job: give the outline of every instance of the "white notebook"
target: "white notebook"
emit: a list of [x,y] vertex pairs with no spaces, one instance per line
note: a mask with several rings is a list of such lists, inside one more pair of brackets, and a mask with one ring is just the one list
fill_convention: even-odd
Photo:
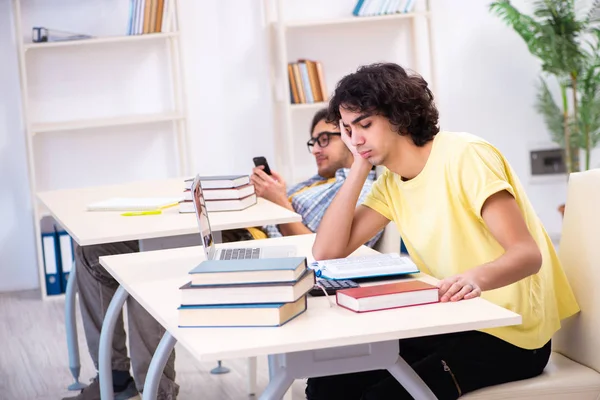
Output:
[[127,198],[112,198],[98,202],[92,203],[87,205],[87,211],[148,211],[161,209],[177,205],[182,198],[183,197],[164,197],[138,198],[131,197]]
[[383,276],[391,276],[420,273],[419,268],[408,256],[401,255],[397,253],[388,253],[384,254],[377,254],[344,258],[315,261],[309,267],[314,270],[317,277],[325,279],[336,280],[368,278],[373,278]]

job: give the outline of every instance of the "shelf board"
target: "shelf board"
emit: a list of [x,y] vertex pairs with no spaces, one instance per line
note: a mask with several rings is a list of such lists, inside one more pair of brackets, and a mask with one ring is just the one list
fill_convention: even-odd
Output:
[[95,37],[90,39],[73,40],[53,42],[31,43],[26,43],[23,47],[24,51],[39,49],[80,46],[107,43],[121,43],[142,41],[155,40],[178,36],[179,32],[166,32],[162,33],[155,33],[138,35],[116,36]]
[[90,128],[119,126],[159,122],[179,120],[183,118],[181,114],[172,112],[170,113],[145,114],[130,116],[96,119],[87,119],[67,121],[32,124],[31,129],[32,135],[47,132],[73,130]]
[[327,102],[318,102],[316,103],[308,103],[294,104],[290,104],[291,109],[296,110],[308,110],[320,108],[327,107],[329,103]]
[[334,25],[340,25],[362,23],[378,22],[392,20],[408,19],[418,17],[429,16],[429,12],[413,12],[409,13],[402,13],[385,15],[362,17],[346,17],[330,19],[314,20],[307,20],[289,21],[284,23],[285,28],[317,27],[319,26]]

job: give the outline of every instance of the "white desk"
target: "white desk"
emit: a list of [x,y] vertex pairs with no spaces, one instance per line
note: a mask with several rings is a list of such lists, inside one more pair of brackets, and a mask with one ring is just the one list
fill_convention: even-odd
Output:
[[[167,330],[151,364],[144,392],[144,400],[155,398],[158,381],[170,352],[177,340],[200,361],[271,355],[272,380],[260,399],[279,399],[296,378],[386,368],[418,399],[431,399],[433,395],[413,371],[398,355],[398,339],[518,324],[522,322],[520,316],[480,298],[452,303],[443,303],[361,314],[357,314],[337,306],[331,307],[325,297],[309,298],[307,312],[280,328],[182,328],[178,328],[179,287],[190,280],[186,273],[205,258],[200,248],[189,247],[155,252],[102,257],[100,262],[120,284],[119,292],[122,302],[130,294]],[[311,250],[314,234],[265,240],[261,245],[296,244],[300,255],[305,255],[312,262]],[[111,304],[106,319],[117,319],[119,307]],[[110,369],[110,354],[103,354],[101,346],[100,364]],[[375,251],[363,246],[354,254],[368,254]],[[101,338],[108,343],[112,342],[112,332],[102,331],[111,337]],[[239,243],[227,243],[223,247],[239,246]]]
[[[197,245],[201,244],[196,216],[192,213],[180,214],[177,206],[166,209],[159,215],[128,217],[120,216],[121,212],[88,212],[85,207],[92,202],[100,201],[113,197],[146,197],[183,196],[184,178],[173,179],[145,181],[119,185],[59,190],[38,193],[38,197],[56,220],[80,246],[135,240],[139,241],[141,251]],[[215,240],[220,241],[220,231],[232,229],[302,221],[301,215],[263,199],[258,199],[257,204],[242,211],[214,212],[209,214],[212,229],[215,235]],[[69,353],[69,365],[75,381],[68,389],[74,390],[86,386],[79,383],[80,361],[75,320],[75,297],[76,290],[75,268],[70,274],[65,295],[67,342]]]
[[[166,208],[162,214],[136,217],[122,217],[120,212],[86,212],[86,204],[114,197],[146,197],[183,196],[184,178],[171,179],[139,182],[120,185],[60,190],[38,193],[38,197],[54,217],[79,245],[83,246],[132,240],[141,240],[198,234],[199,230],[195,213],[180,214],[177,207]],[[301,215],[263,199],[259,199],[256,205],[241,211],[221,212],[209,213],[212,230],[216,231],[301,221]]]

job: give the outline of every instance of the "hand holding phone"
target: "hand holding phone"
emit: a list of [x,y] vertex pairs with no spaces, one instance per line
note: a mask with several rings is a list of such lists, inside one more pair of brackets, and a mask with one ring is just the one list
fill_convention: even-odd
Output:
[[265,157],[261,156],[257,157],[255,157],[254,156],[253,161],[256,167],[261,166],[261,165],[264,167],[263,170],[267,175],[272,175],[270,168],[267,161]]

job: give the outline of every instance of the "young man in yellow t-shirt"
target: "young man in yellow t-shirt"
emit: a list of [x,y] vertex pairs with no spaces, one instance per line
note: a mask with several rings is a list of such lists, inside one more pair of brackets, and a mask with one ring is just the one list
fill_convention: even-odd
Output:
[[[400,353],[439,399],[454,399],[479,388],[533,377],[542,373],[551,352],[551,338],[560,327],[560,320],[577,313],[579,309],[551,242],[512,168],[500,152],[488,142],[471,134],[439,131],[438,113],[430,90],[421,76],[409,74],[396,64],[375,64],[363,67],[340,80],[330,103],[328,120],[339,122],[342,127],[342,138],[355,157],[347,179],[327,211],[318,229],[312,255],[317,259],[345,257],[390,221],[395,222],[411,257],[423,272],[439,279],[439,294],[441,302],[466,300],[481,296],[522,316],[522,325],[412,339],[400,341]],[[367,372],[309,379],[306,391],[309,400],[324,399],[408,399],[412,398],[387,371]],[[355,207],[360,188],[372,165],[381,165],[387,168],[361,206]]]

